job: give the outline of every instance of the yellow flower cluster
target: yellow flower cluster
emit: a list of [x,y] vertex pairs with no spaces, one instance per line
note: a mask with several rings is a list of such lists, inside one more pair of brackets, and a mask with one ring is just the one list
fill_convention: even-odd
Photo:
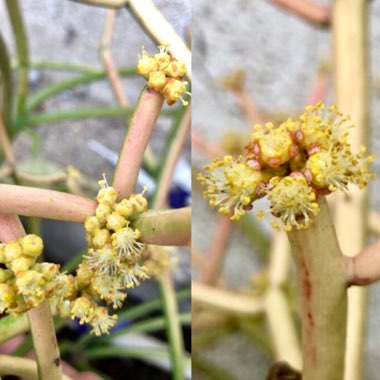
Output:
[[168,53],[166,46],[159,46],[159,52],[153,56],[150,56],[143,48],[142,53],[139,57],[137,68],[137,72],[142,75],[147,81],[148,88],[149,88],[161,93],[165,98],[168,105],[172,105],[179,100],[185,105],[189,103],[183,99],[183,94],[189,94],[186,90],[188,82],[182,80],[186,72],[185,63],[177,60]]
[[30,309],[38,306],[43,300],[53,298],[57,301],[63,297],[69,296],[73,277],[59,273],[59,265],[51,263],[36,263],[36,259],[41,255],[43,248],[43,244],[42,240],[38,235],[30,234],[19,239],[15,242],[12,241],[5,244],[0,244],[0,263],[4,264],[6,268],[0,268],[0,312],[15,315],[23,313]]
[[[364,146],[358,154],[353,153],[348,142],[348,129],[352,127],[349,117],[339,112],[336,106],[326,107],[320,103],[314,106],[308,106],[298,120],[289,119],[276,127],[271,123],[255,125],[245,155],[234,159],[230,156],[226,156],[221,160],[216,160],[204,168],[211,173],[204,175],[200,174],[198,178],[207,187],[204,195],[209,198],[211,207],[217,206],[221,214],[231,214],[231,220],[239,219],[246,211],[252,209],[252,203],[258,198],[267,196],[271,203],[270,211],[274,216],[279,217],[285,230],[307,228],[319,211],[318,197],[339,190],[347,193],[349,184],[355,184],[360,188],[365,187],[372,175],[368,170],[368,164],[373,161],[373,156],[365,156]],[[260,210],[257,217],[261,217],[266,213]]]
[[104,180],[98,182],[101,186],[96,198],[98,202],[95,215],[87,218],[84,225],[89,248],[77,271],[76,278],[76,285],[77,297],[72,303],[70,312],[72,318],[79,318],[80,323],[87,323],[93,326],[93,331],[96,336],[106,332],[116,323],[117,315],[108,315],[108,308],[97,305],[97,298],[108,304],[112,304],[114,309],[121,307],[127,295],[125,289],[139,285],[141,280],[148,278],[148,269],[141,264],[141,255],[146,245],[139,241],[141,234],[139,230],[131,228],[129,219],[147,210],[147,201],[143,194],[133,194],[127,199],[117,202],[117,192]]
[[53,311],[64,317],[78,318],[81,323],[90,323],[96,336],[107,332],[116,324],[117,315],[109,315],[107,307],[99,305],[100,301],[117,308],[121,307],[127,295],[125,289],[139,285],[141,280],[148,278],[148,269],[139,263],[145,246],[140,240],[141,234],[137,229],[131,228],[129,218],[147,210],[147,201],[143,194],[133,194],[127,199],[117,202],[117,192],[104,181],[99,181],[101,188],[96,197],[98,204],[96,215],[88,217],[85,222],[86,235],[89,246],[88,252],[78,267],[75,276],[59,272],[59,265],[45,262],[36,264],[36,259],[42,253],[43,247],[42,239],[36,235],[27,235],[14,242],[0,245],[0,263],[6,267],[0,269],[0,313],[7,313],[17,315],[37,306],[45,299],[49,299]]

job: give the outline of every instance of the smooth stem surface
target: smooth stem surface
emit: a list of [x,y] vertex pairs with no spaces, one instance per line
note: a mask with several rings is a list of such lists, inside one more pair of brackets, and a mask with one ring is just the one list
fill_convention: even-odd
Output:
[[146,148],[148,144],[154,127],[162,107],[164,98],[161,94],[144,88],[141,93],[134,113],[122,148],[119,157],[114,176],[113,185],[112,185],[119,194],[118,199],[120,200],[129,196],[134,191],[144,154]]
[[[58,380],[62,379],[62,371],[60,361],[60,356],[49,302],[46,300],[39,306],[28,311],[28,316],[33,338],[35,352],[37,357],[39,378],[41,380]],[[15,241],[26,234],[18,217],[19,216],[7,214],[0,214],[0,240],[4,243],[11,241]]]
[[298,274],[298,280],[300,291],[302,314],[302,341],[303,363],[302,380],[343,380],[345,346],[347,302],[346,287],[346,272],[343,257],[341,253],[325,197],[319,199],[320,212],[310,227],[303,230],[292,230],[288,234],[293,253]]
[[0,318],[0,343],[6,342],[8,340],[16,336],[29,331],[29,323],[26,315],[16,316],[18,317],[8,315]]
[[[341,111],[350,115],[353,123],[356,127],[350,131],[349,141],[353,150],[358,152],[362,145],[366,146],[368,142],[368,97],[369,93],[368,82],[368,0],[363,0],[334,0],[333,18],[334,76],[336,104]],[[342,193],[338,198],[336,213],[336,228],[342,252],[346,255],[352,256],[362,251],[366,240],[367,223],[368,191],[355,188],[350,191],[349,199]],[[348,311],[346,352],[344,380],[361,380],[363,371],[363,350],[367,317],[366,318],[367,302],[367,289],[352,286],[348,291]]]
[[0,104],[0,109],[4,115],[4,121],[7,129],[9,130],[11,125],[13,102],[12,104],[13,94],[12,77],[11,72],[10,61],[7,49],[4,40],[0,32],[0,88],[1,94],[2,104]]
[[25,28],[20,7],[18,0],[7,0],[5,1],[10,19],[14,37],[16,42],[16,46],[19,65],[18,66],[17,91],[17,102],[16,111],[17,115],[22,115],[25,110],[25,106],[28,89],[28,81],[29,59],[28,46]]
[[183,371],[184,365],[184,353],[182,332],[180,328],[181,324],[179,319],[177,307],[177,302],[174,290],[173,282],[171,276],[171,272],[167,270],[161,276],[159,280],[159,285],[162,303],[166,324],[167,335],[169,341],[171,362],[172,364],[172,376],[173,380],[184,380],[184,375]]

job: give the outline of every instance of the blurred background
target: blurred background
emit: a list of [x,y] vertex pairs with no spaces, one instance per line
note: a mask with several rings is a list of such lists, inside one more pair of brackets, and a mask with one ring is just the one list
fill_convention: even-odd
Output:
[[[276,267],[281,274],[281,286],[292,323],[292,335],[300,344],[297,295],[294,270],[289,257],[286,236],[281,233],[275,235],[265,219],[259,223],[255,217],[256,205],[253,211],[232,225],[227,218],[210,209],[202,195],[203,189],[195,178],[205,164],[228,153],[236,156],[247,143],[253,124],[267,121],[280,122],[289,117],[298,117],[306,105],[322,100],[328,105],[334,103],[334,88],[333,31],[327,20],[315,24],[283,7],[281,3],[298,3],[266,0],[225,2],[220,6],[199,0],[193,0],[192,28],[193,32],[193,138],[192,148],[193,184],[193,379],[264,379],[275,358],[274,325],[283,323],[282,308],[266,314],[255,310],[253,298],[264,297],[271,288],[270,277]],[[368,2],[368,22],[365,27],[368,38],[368,90],[369,94],[368,133],[368,150],[378,156],[380,151],[380,52],[378,48],[380,41],[380,1]],[[380,284],[369,286],[369,308],[365,318],[367,325],[365,336],[364,373],[362,379],[377,380],[380,367],[379,341]],[[369,189],[370,211],[380,211],[379,180],[380,162],[377,157],[372,167],[378,178],[371,182]],[[322,12],[329,9],[333,1],[313,1]],[[295,358],[292,342],[288,341],[289,357]],[[368,243],[376,237],[373,231],[368,234]],[[283,328],[283,338],[290,336]]]

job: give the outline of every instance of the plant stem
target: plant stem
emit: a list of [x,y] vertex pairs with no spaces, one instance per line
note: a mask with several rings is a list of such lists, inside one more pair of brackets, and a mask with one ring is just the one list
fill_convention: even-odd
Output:
[[0,109],[4,115],[4,122],[6,127],[8,131],[10,130],[12,118],[13,100],[13,90],[11,72],[9,56],[7,50],[5,43],[0,32],[0,86],[2,102]]
[[32,309],[28,312],[28,316],[32,332],[34,349],[38,360],[39,380],[58,380],[62,379],[62,373],[60,355],[55,335],[55,329],[51,313],[50,305],[48,300],[44,300],[38,307]]
[[289,10],[293,13],[312,23],[323,26],[329,25],[331,17],[331,12],[329,7],[317,3],[309,0],[273,0],[271,1]]
[[129,1],[127,0],[71,0],[71,1],[79,3],[81,3],[89,5],[104,7],[114,9],[120,8],[124,6]]
[[15,39],[19,65],[18,68],[17,97],[17,101],[16,112],[17,116],[23,115],[25,111],[25,106],[28,89],[28,81],[29,59],[28,46],[25,28],[18,0],[7,0],[5,1],[10,19]]
[[[30,380],[40,380],[37,369],[37,365],[36,362],[30,359],[9,356],[7,355],[0,355],[0,375],[11,375]],[[69,376],[63,375],[62,380],[72,380]]]
[[[94,67],[89,65],[85,65],[68,62],[52,61],[35,61],[30,63],[30,67],[39,69],[50,70],[54,70],[70,72],[77,72],[83,74],[94,74],[99,73],[99,68]],[[16,61],[15,67],[17,68],[18,63]]]
[[[341,111],[350,115],[355,126],[350,133],[349,141],[353,150],[359,152],[361,145],[367,145],[368,139],[368,58],[368,20],[368,2],[364,0],[335,0],[334,4],[333,15],[334,76],[336,103]],[[338,197],[336,212],[336,224],[337,232],[342,251],[347,255],[354,256],[362,250],[366,241],[367,223],[368,194],[367,190],[352,189],[348,200],[343,194]],[[348,316],[346,346],[345,371],[344,380],[358,380],[362,378],[363,366],[363,351],[366,322],[367,289],[353,286],[348,289]]]
[[326,199],[322,196],[319,201],[320,211],[313,224],[306,229],[300,230],[293,230],[288,233],[289,240],[292,248],[298,275],[302,312],[302,322],[303,380],[342,380],[343,376],[346,330],[347,297],[346,292],[346,272],[343,257],[340,250]]
[[91,118],[109,117],[122,116],[130,116],[132,112],[130,108],[118,107],[112,108],[88,108],[59,111],[51,113],[44,113],[36,115],[29,115],[24,119],[18,119],[15,123],[18,130],[22,128],[33,126],[41,124],[54,123],[63,121],[84,119]]
[[[91,72],[87,72],[83,75],[79,76],[54,84],[43,89],[33,95],[29,97],[27,104],[28,111],[33,110],[47,99],[64,91],[69,90],[77,86],[82,85],[93,82],[99,80],[103,80],[107,78],[107,72],[104,70],[94,70]],[[136,67],[131,67],[129,68],[123,68],[118,71],[119,75],[124,77],[128,77],[136,74]],[[63,69],[67,66],[63,66],[62,69]]]
[[186,140],[188,137],[191,125],[191,106],[189,105],[185,111],[181,113],[179,120],[176,120],[168,137],[160,163],[157,178],[157,190],[153,198],[153,203],[155,208],[163,208],[167,206],[167,199],[176,165],[185,144]]
[[182,331],[180,327],[181,325],[179,318],[177,307],[177,301],[175,296],[174,287],[170,270],[166,270],[159,278],[159,287],[161,295],[161,300],[165,318],[167,335],[169,342],[171,362],[172,364],[172,376],[173,380],[184,380],[184,375],[183,371],[184,365],[183,361],[184,359],[184,353]]
[[242,316],[249,316],[256,315],[264,311],[264,304],[263,300],[255,297],[244,295],[240,295],[230,291],[223,290],[196,282],[193,282],[192,287],[192,297],[193,305],[199,305],[205,308],[216,311],[216,312]]
[[191,207],[181,208],[182,209],[168,210],[152,211],[141,214],[138,218],[131,222],[131,226],[138,229],[141,233],[144,241],[150,244],[181,246],[187,245],[190,243],[191,235]]
[[8,315],[0,319],[0,343],[6,342],[8,340],[16,336],[29,331],[29,323],[26,315],[18,316],[17,317]]
[[[23,186],[0,184],[0,212],[25,216],[32,216],[51,219],[83,223],[88,216],[94,215],[97,204],[95,201],[79,196],[46,189],[41,189]],[[190,242],[191,228],[191,209],[188,207],[180,209],[170,210],[149,211],[142,214],[132,221],[132,226],[140,230],[143,236],[142,240],[148,244],[169,245],[186,245]]]
[[[58,380],[62,379],[62,373],[59,353],[52,316],[49,303],[46,299],[39,306],[28,311],[28,316],[33,338],[35,351],[38,363],[39,380]],[[0,240],[5,243],[16,240],[25,235],[25,232],[19,219],[16,215],[6,214],[0,214]]]
[[146,148],[149,142],[150,137],[162,107],[164,98],[161,94],[144,88],[141,93],[135,110],[122,148],[120,153],[113,180],[113,186],[119,194],[118,199],[120,200],[129,196],[134,191],[143,157]]

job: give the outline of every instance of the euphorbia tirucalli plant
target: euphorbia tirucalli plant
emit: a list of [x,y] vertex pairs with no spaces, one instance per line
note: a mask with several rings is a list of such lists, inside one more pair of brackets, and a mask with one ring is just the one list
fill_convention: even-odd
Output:
[[343,256],[339,246],[326,199],[331,192],[342,191],[349,196],[349,185],[353,184],[361,188],[366,186],[372,175],[367,166],[373,160],[373,156],[366,156],[364,146],[359,152],[353,153],[347,139],[352,124],[349,117],[342,114],[334,105],[328,108],[321,103],[314,106],[308,106],[297,120],[288,119],[277,127],[270,123],[255,126],[244,154],[236,158],[229,156],[215,160],[205,168],[208,172],[197,177],[206,188],[204,195],[209,198],[210,205],[218,208],[222,215],[231,215],[231,220],[236,220],[253,207],[257,199],[267,197],[270,202],[269,210],[259,210],[256,215],[260,218],[269,213],[278,218],[272,222],[273,227],[287,231],[298,274],[302,314],[302,346],[303,356],[302,379],[311,380],[323,379],[338,380],[343,378],[345,346],[347,301],[347,288],[352,284],[361,285],[368,284],[380,278],[378,243],[369,247],[354,258]]
[[[125,289],[139,285],[140,281],[154,275],[159,276],[167,269],[168,262],[148,264],[149,258],[142,255],[146,244],[163,245],[187,245],[190,240],[190,208],[171,210],[148,210],[148,203],[144,195],[145,190],[140,194],[133,193],[145,150],[165,99],[172,105],[180,99],[186,87],[185,83],[180,90],[165,90],[161,93],[149,87],[149,82],[147,87],[142,90],[120,154],[112,185],[108,185],[105,178],[99,182],[100,188],[95,201],[78,196],[55,191],[12,185],[0,184],[0,263],[4,265],[0,270],[0,312],[16,316],[28,313],[38,364],[39,378],[53,380],[62,378],[59,353],[51,313],[56,313],[63,317],[79,318],[80,323],[90,323],[96,336],[106,333],[116,324],[117,315],[109,313],[109,306],[114,309],[120,308],[126,296]],[[26,235],[18,216],[31,216],[84,223],[89,248],[74,276],[59,272],[59,265],[36,261],[43,249],[42,239],[34,234]],[[180,82],[185,72],[184,64],[179,63],[182,72],[178,75],[169,70],[167,83],[163,88],[172,86],[173,81]],[[177,61],[165,52],[160,51],[168,56],[166,65],[175,65]],[[177,363],[176,376],[182,376],[182,367]],[[174,355],[183,355],[179,342]],[[25,363],[25,373],[33,371],[33,365],[26,368],[30,363]],[[162,62],[161,69],[167,67]],[[11,373],[20,375],[21,371]],[[179,326],[170,326],[173,330]]]

